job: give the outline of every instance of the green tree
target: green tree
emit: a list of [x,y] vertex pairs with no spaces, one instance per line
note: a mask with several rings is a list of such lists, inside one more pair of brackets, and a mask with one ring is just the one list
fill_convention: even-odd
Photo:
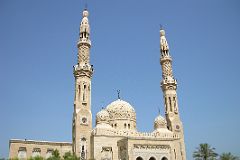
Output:
[[70,152],[66,152],[63,157],[64,160],[79,160],[79,158],[75,155]]
[[31,157],[27,160],[44,160],[44,158],[40,156],[35,156],[37,157]]
[[200,143],[199,148],[198,146],[195,152],[194,150],[193,157],[196,160],[215,160],[218,155],[215,151],[215,148],[212,148],[209,144],[205,143],[201,144]]
[[220,160],[239,160],[239,157],[233,155],[229,152],[227,153],[222,153],[220,156]]

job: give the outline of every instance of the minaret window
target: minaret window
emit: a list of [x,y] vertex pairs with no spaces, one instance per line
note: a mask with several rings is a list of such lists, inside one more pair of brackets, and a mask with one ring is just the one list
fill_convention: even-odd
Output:
[[124,125],[124,128],[126,128],[127,124],[126,126],[126,122]]
[[171,97],[169,97],[170,110],[172,113],[172,108]]
[[86,139],[84,136],[82,139],[81,137],[81,142],[80,147],[81,145],[80,152],[80,160],[85,160],[86,158]]
[[81,87],[82,86],[78,85],[78,94],[80,100],[81,92]]
[[84,88],[83,97],[83,101],[86,101],[86,87],[87,89],[86,84],[84,84]]
[[177,98],[173,97],[174,108],[176,108],[176,99]]
[[165,107],[167,112],[168,112],[167,99],[167,97],[165,97]]
[[176,150],[174,149],[175,160],[176,160]]
[[130,129],[130,124],[128,124],[128,129]]

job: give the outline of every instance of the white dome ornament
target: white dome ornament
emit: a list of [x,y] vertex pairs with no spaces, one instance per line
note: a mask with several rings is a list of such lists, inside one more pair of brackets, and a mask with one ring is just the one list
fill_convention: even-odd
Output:
[[104,109],[103,109],[97,113],[96,118],[96,124],[104,123],[109,124],[109,113]]
[[96,129],[105,129],[103,130],[108,129],[106,130],[112,129],[112,128],[109,123],[109,113],[104,109],[103,109],[97,113],[96,118]]
[[154,129],[156,130],[160,128],[167,128],[167,123],[166,119],[159,114],[155,119],[154,124]]

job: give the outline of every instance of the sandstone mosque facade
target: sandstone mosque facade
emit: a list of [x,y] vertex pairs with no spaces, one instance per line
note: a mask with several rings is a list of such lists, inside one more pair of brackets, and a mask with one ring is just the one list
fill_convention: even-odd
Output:
[[72,143],[68,142],[57,142],[15,139],[11,139],[9,143],[9,158],[17,157],[20,159],[24,159],[36,156],[41,156],[45,158],[50,157],[54,149],[58,149],[61,155],[69,151],[74,153],[82,160],[87,160],[91,159],[100,160],[186,160],[183,126],[179,115],[179,111],[177,95],[177,82],[173,75],[172,66],[172,60],[164,30],[160,28],[160,63],[162,67],[162,75],[161,86],[163,93],[165,113],[165,118],[160,115],[155,118],[154,125],[154,131],[146,133],[139,132],[136,127],[136,113],[133,107],[127,102],[119,98],[97,113],[96,118],[96,124],[94,128],[92,125],[91,97],[91,81],[93,73],[93,67],[90,63],[90,50],[91,46],[90,35],[90,29],[88,17],[88,11],[84,9],[82,20],[80,26],[80,37],[77,45],[78,49],[78,63],[74,66],[75,88],[74,109],[72,127]]

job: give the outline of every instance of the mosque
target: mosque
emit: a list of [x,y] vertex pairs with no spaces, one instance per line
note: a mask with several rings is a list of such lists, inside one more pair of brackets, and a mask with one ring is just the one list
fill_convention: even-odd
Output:
[[90,62],[90,50],[91,46],[90,33],[90,27],[88,18],[89,12],[85,9],[83,12],[83,17],[80,26],[79,40],[77,44],[78,50],[78,63],[74,66],[73,71],[75,79],[75,89],[74,108],[72,126],[72,142],[57,142],[30,140],[12,139],[9,142],[9,158],[13,158],[26,159],[31,157],[40,156],[46,158],[50,157],[54,149],[58,149],[61,156],[67,152],[71,152],[77,155],[82,160],[186,160],[183,126],[180,118],[177,95],[177,82],[173,75],[172,66],[172,60],[164,30],[160,28],[160,62],[162,69],[162,75],[161,86],[163,93],[165,113],[165,117],[157,116],[154,121],[154,131],[146,133],[139,132],[136,127],[136,112],[133,106],[120,98],[110,104],[96,114],[96,121],[95,126],[92,126],[91,95],[92,88],[91,83],[93,72],[93,66]]

